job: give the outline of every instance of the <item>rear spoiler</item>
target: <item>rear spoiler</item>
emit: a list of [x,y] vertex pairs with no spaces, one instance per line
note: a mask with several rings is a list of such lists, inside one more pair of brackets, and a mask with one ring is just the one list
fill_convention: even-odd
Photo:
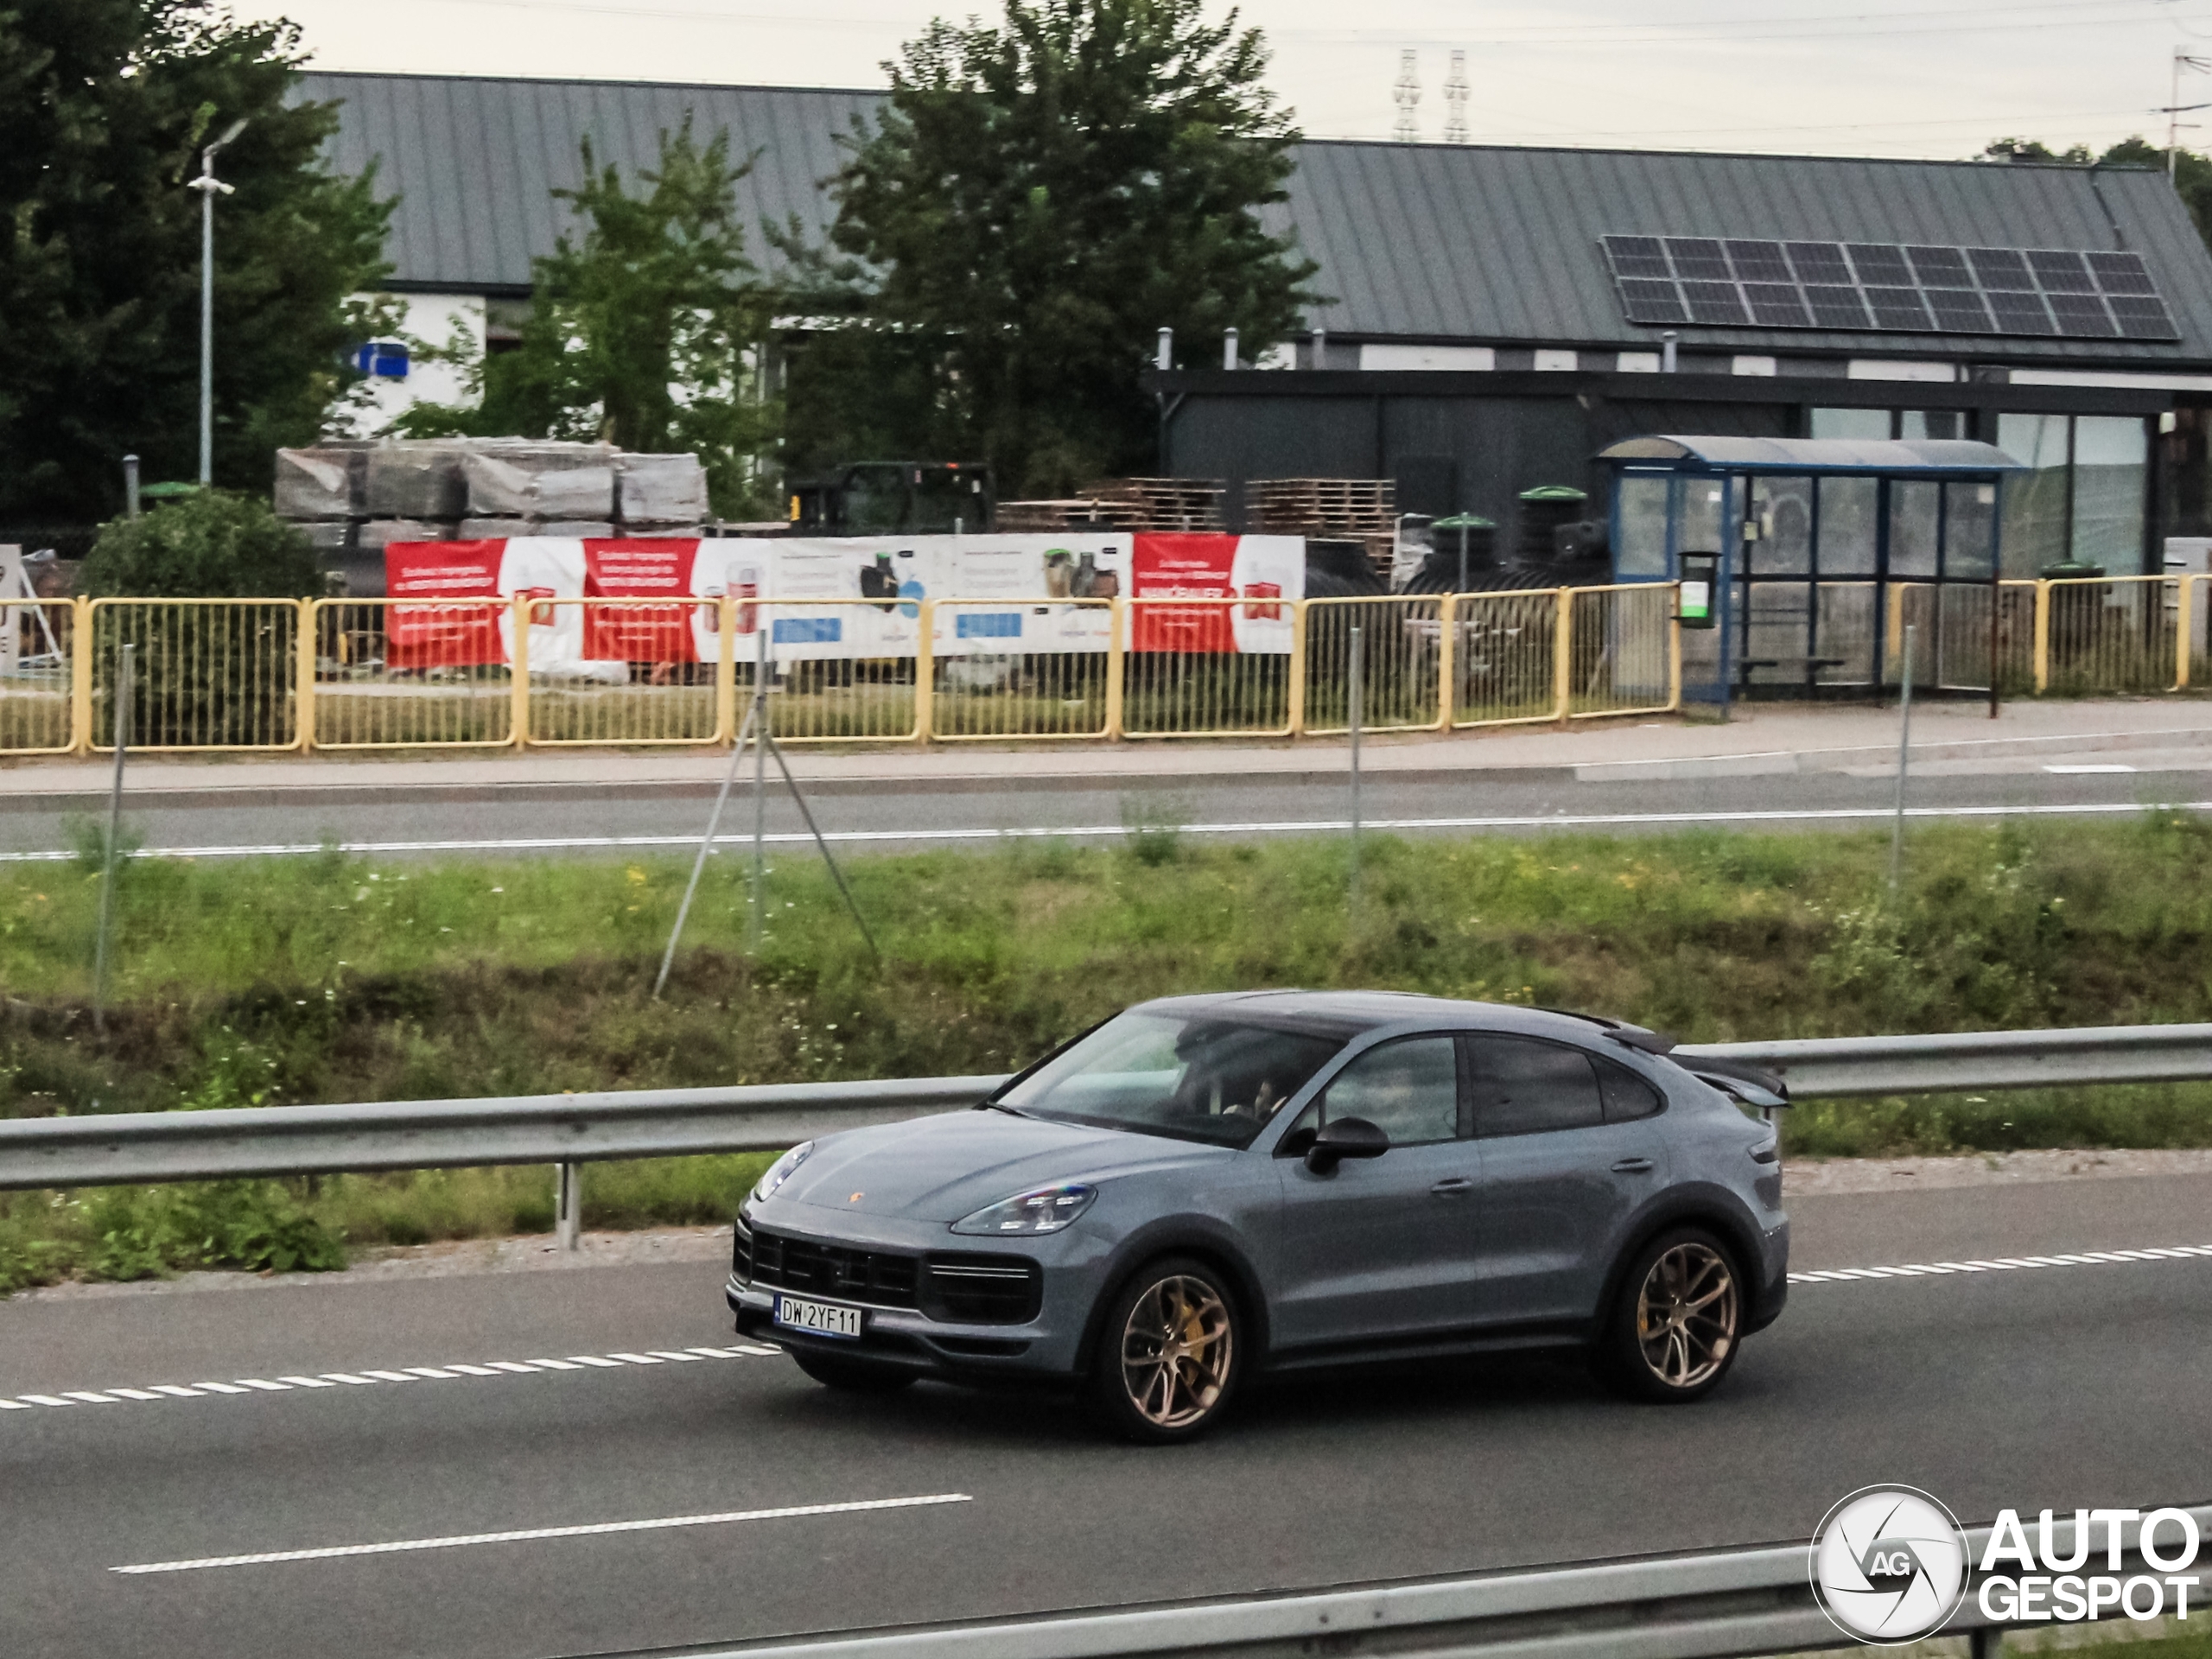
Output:
[[1671,1061],[1700,1079],[1744,1104],[1765,1112],[1791,1105],[1786,1083],[1780,1076],[1738,1062],[1701,1056],[1669,1055]]

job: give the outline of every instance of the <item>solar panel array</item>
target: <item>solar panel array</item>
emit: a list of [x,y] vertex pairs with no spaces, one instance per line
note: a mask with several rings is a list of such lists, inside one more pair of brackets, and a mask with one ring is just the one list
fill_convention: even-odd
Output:
[[2179,334],[2140,256],[2129,251],[1999,248],[1607,234],[1601,239],[1629,321],[1641,324],[2171,340]]

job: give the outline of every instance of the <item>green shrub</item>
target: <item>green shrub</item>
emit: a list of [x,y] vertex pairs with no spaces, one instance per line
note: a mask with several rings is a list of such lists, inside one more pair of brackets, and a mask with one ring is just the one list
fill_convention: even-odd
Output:
[[119,518],[105,524],[79,576],[80,590],[93,596],[152,598],[314,596],[322,592],[321,574],[311,545],[302,531],[277,518],[266,502],[238,493],[207,488],[133,518]]
[[162,1187],[107,1189],[86,1202],[86,1217],[98,1241],[86,1264],[91,1277],[122,1281],[154,1277],[188,1268],[228,1268],[256,1272],[328,1271],[345,1266],[343,1243],[274,1181],[234,1180]]
[[281,745],[291,741],[299,610],[289,605],[181,606],[157,601],[194,598],[296,599],[321,592],[321,575],[307,537],[257,499],[211,489],[104,527],[80,577],[84,590],[95,596],[156,602],[104,606],[96,613],[92,646],[99,702],[93,724],[104,740],[111,732],[122,647],[136,646],[130,741],[138,746]]

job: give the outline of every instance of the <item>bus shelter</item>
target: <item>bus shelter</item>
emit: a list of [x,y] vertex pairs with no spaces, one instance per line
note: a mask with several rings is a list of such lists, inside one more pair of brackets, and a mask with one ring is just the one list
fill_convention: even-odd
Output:
[[[1901,680],[1909,637],[1915,689],[1988,692],[1998,658],[2002,481],[2023,466],[1991,444],[1964,440],[1866,440],[1660,435],[1624,440],[1599,453],[1614,471],[1611,526],[1614,580],[1621,583],[1687,580],[1682,672],[1686,699],[1726,703],[1732,697],[1876,696]],[[1695,582],[1710,580],[1710,618],[1697,614]]]

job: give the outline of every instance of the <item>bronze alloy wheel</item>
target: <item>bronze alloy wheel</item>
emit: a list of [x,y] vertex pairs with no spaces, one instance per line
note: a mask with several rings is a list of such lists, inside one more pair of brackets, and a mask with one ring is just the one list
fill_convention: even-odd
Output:
[[1713,1381],[1726,1367],[1736,1343],[1739,1323],[1739,1300],[1735,1274],[1726,1255],[1702,1239],[1690,1238],[1671,1244],[1652,1262],[1642,1282],[1636,1306],[1636,1341],[1650,1376],[1669,1391],[1695,1390]]
[[1122,1382],[1130,1409],[1155,1432],[1190,1429],[1211,1414],[1228,1389],[1235,1358],[1232,1315],[1222,1296],[1203,1277],[1174,1273],[1154,1281],[1137,1296],[1122,1325],[1120,1346]]

